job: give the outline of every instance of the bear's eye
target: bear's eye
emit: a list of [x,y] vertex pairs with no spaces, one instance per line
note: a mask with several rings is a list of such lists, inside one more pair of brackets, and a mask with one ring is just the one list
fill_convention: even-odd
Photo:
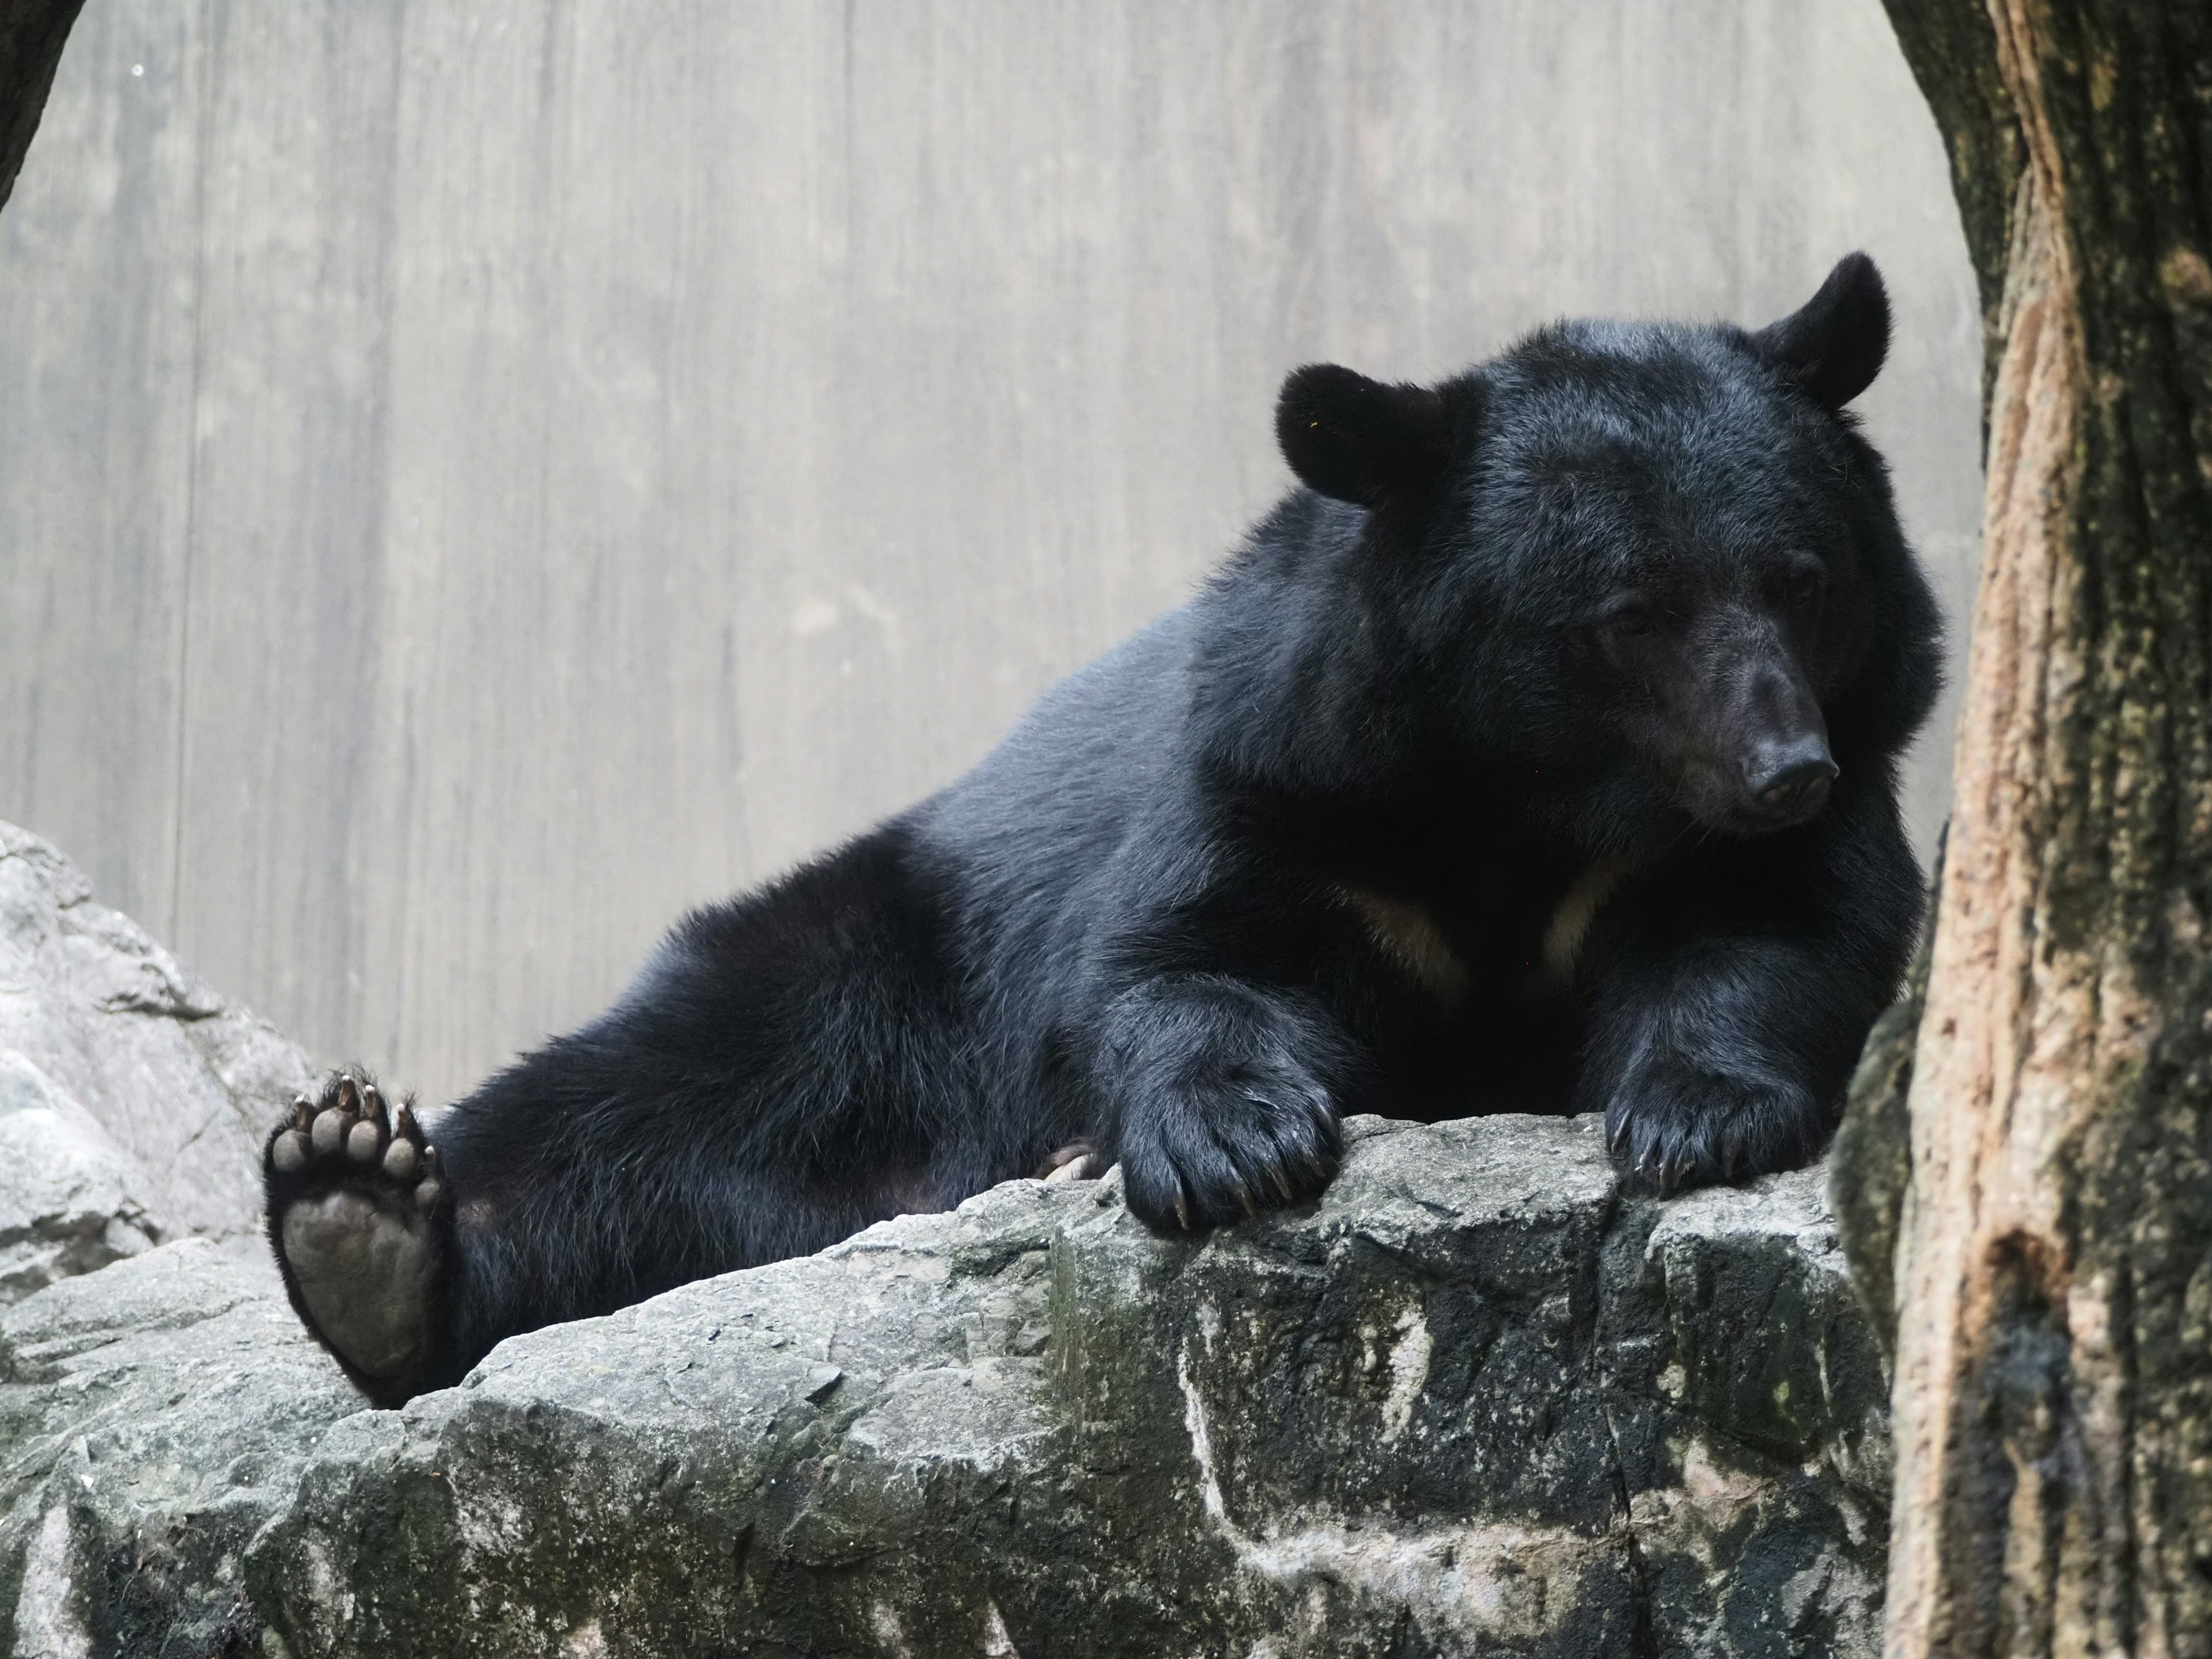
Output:
[[1620,596],[1604,607],[1596,618],[1596,626],[1607,634],[1617,637],[1634,637],[1651,633],[1656,625],[1656,614],[1649,600],[1640,593]]
[[1826,581],[1826,571],[1819,563],[1808,560],[1791,564],[1784,578],[1784,592],[1792,605],[1800,608],[1809,608],[1818,605],[1824,596]]

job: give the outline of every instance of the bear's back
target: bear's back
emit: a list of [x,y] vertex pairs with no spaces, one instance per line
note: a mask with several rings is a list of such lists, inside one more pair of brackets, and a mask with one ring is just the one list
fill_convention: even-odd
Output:
[[1194,600],[1170,612],[1048,690],[1008,736],[971,771],[915,808],[908,818],[918,849],[952,890],[968,949],[1004,963],[1033,957],[1039,970],[1058,975],[1082,951],[1091,918],[1105,911],[1115,884],[1133,878],[1132,861],[1145,862],[1142,843],[1168,836],[1163,826],[1188,808],[1189,674],[1204,600]]

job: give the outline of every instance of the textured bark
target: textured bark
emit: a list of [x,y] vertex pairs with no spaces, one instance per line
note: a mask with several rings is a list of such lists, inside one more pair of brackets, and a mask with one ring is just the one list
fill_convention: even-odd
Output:
[[[1831,1152],[1830,1201],[1855,1286],[1887,1357],[1894,1358],[1898,1317],[1893,1277],[1898,1235],[1911,1178],[1909,1097],[1931,966],[1933,927],[1927,927],[1909,969],[1904,995],[1875,1022],[1850,1086],[1848,1105]],[[1941,890],[1943,861],[1939,844],[1933,887]]]
[[45,106],[62,48],[84,0],[0,0],[0,208],[6,204]]
[[1912,1170],[1898,1243],[1897,1462],[1887,1642],[1890,1655],[2212,1655],[2212,984],[2206,933],[2212,867],[2212,21],[2202,0],[1889,0],[1899,33],[1947,137],[1972,249],[1991,306],[1984,551],[1929,981],[1909,1089]]

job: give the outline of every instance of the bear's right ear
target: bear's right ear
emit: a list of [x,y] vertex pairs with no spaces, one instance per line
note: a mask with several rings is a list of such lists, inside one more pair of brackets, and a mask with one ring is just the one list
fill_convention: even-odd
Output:
[[1443,400],[1434,391],[1412,385],[1385,385],[1336,365],[1317,364],[1298,368],[1285,380],[1276,411],[1277,436],[1285,458],[1303,483],[1322,495],[1368,508],[1432,483],[1450,457],[1451,428]]

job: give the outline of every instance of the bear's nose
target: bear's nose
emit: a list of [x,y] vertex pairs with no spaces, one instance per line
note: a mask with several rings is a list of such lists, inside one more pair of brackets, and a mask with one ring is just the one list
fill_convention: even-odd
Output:
[[1824,742],[1817,736],[1809,736],[1779,750],[1760,757],[1765,764],[1753,768],[1755,774],[1749,788],[1761,806],[1772,811],[1809,815],[1821,805],[1838,770]]

